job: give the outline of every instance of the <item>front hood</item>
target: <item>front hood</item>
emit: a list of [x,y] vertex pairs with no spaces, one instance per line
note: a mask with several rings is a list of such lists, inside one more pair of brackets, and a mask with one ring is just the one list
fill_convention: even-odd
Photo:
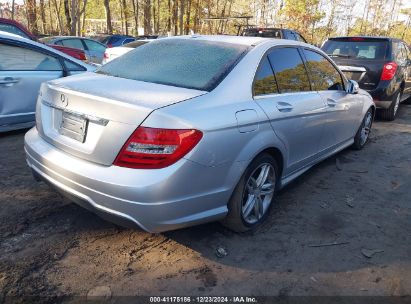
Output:
[[152,83],[121,78],[99,74],[89,72],[69,77],[63,78],[49,82],[51,85],[62,88],[94,96],[112,100],[153,110],[205,94],[207,92]]

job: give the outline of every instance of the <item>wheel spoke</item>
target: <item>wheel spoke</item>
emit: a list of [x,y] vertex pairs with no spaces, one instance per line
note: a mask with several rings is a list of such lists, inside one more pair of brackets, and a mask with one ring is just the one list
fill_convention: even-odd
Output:
[[260,188],[265,182],[266,181],[270,171],[270,166],[268,165],[264,165],[261,169],[260,173],[257,179],[257,187]]
[[274,192],[274,189],[270,189],[272,188],[266,190],[262,190],[260,193],[261,196],[265,196],[270,194]]
[[275,192],[275,174],[275,170],[270,163],[261,163],[250,175],[245,185],[242,208],[241,208],[243,220],[250,224],[254,224],[260,220],[264,215],[272,201],[272,198]]
[[274,191],[274,187],[273,183],[269,182],[271,183],[267,183],[262,186],[260,193],[261,196],[265,196],[273,193]]
[[263,207],[263,201],[260,196],[256,197],[254,208],[254,212],[256,219],[260,219],[263,215],[264,214]]
[[256,203],[256,198],[255,196],[250,194],[248,197],[246,202],[242,209],[244,218],[247,218],[250,214],[254,207]]
[[248,189],[252,191],[257,188],[257,181],[252,177],[250,177],[249,182],[247,185],[247,187],[249,187]]

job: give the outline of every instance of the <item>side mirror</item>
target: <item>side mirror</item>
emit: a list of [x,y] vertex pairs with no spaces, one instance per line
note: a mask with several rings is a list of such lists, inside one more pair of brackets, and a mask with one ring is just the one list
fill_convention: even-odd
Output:
[[347,93],[352,94],[357,94],[359,91],[359,85],[356,81],[352,80],[348,80],[347,91]]

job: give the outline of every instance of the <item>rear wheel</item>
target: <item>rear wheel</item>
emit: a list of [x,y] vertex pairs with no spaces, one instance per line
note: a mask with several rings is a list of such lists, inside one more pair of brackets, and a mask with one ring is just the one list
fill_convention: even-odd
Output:
[[359,150],[363,148],[367,142],[369,138],[369,134],[370,134],[373,121],[373,110],[371,107],[366,113],[360,126],[354,138],[354,141],[353,148]]
[[389,108],[384,110],[381,110],[380,115],[381,118],[388,121],[393,121],[395,118],[400,104],[401,96],[401,91],[399,91],[394,95],[393,100]]
[[269,211],[273,201],[277,184],[278,168],[276,161],[270,154],[264,153],[253,160],[246,170],[236,187],[228,204],[228,215],[221,223],[235,232],[243,232],[254,229],[264,221]]

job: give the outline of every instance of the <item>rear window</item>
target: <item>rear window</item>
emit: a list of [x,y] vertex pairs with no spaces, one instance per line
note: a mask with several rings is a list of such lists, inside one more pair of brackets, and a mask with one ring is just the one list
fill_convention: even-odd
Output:
[[108,37],[102,41],[102,43],[107,44],[113,44],[117,42],[123,38],[120,36],[110,36]]
[[248,30],[244,30],[243,35],[244,36],[261,37],[272,38],[276,38],[280,39],[281,37],[281,30],[279,29],[246,29]]
[[3,31],[11,33],[28,39],[32,39],[29,36],[17,27],[13,25],[0,23],[0,31]]
[[248,50],[248,46],[220,42],[182,39],[162,39],[164,40],[154,41],[146,44],[101,67],[97,72],[111,76],[180,87],[201,90],[210,91],[216,87],[225,77]]
[[135,40],[135,41],[122,45],[125,47],[132,48],[136,48],[145,44],[149,42],[150,41],[139,40]]
[[354,59],[377,60],[381,60],[385,59],[388,41],[380,40],[363,40],[359,37],[358,40],[335,40],[331,39],[326,42],[322,48],[330,57],[338,57]]

